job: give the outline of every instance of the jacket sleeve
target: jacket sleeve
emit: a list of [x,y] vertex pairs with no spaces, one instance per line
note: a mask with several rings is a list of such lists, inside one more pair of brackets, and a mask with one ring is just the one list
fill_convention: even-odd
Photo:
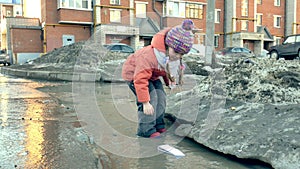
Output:
[[134,83],[136,91],[138,102],[146,102],[150,101],[150,97],[148,85],[149,85],[149,80],[150,80],[152,76],[153,70],[151,66],[151,62],[150,64],[148,60],[141,56],[142,57],[137,57],[136,63],[136,67],[134,75]]

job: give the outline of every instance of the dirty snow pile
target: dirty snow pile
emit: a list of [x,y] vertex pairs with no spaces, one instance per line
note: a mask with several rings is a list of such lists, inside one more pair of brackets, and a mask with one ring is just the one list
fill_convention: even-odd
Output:
[[300,168],[300,119],[299,115],[300,109],[300,64],[299,60],[275,60],[267,58],[238,58],[232,62],[224,64],[217,63],[216,69],[208,68],[201,63],[195,66],[194,62],[188,61],[187,64],[197,68],[199,75],[195,77],[197,84],[193,89],[172,95],[169,98],[167,112],[168,116],[178,120],[181,125],[177,128],[176,134],[186,136],[191,138],[203,145],[215,150],[242,158],[257,159],[268,163],[277,169],[291,169]]
[[26,63],[22,65],[16,65],[20,68],[37,70],[58,71],[74,71],[92,72],[99,71],[101,63],[105,62],[109,60],[114,60],[123,59],[128,56],[123,54],[116,54],[109,52],[100,44],[90,41],[82,41],[58,48],[52,51],[45,54],[29,63]]
[[226,88],[228,92],[228,97],[249,102],[274,103],[300,103],[300,64],[299,60],[272,60],[267,58],[265,59],[252,59],[254,62],[254,64],[248,63],[242,60],[233,64],[229,67],[225,68],[224,74],[226,78],[227,83]]
[[300,60],[275,60],[267,58],[238,58],[230,64],[219,66],[214,71],[210,72],[204,64],[204,61],[194,60],[189,59],[186,63],[191,72],[206,78],[200,82],[199,81],[198,90],[207,91],[207,84],[213,81],[222,81],[222,92],[225,92],[226,97],[236,100],[240,100],[250,102],[273,103],[300,103]]

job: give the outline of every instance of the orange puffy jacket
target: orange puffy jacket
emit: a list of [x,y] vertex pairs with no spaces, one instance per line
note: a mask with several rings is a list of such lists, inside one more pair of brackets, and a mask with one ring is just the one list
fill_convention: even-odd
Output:
[[159,68],[158,62],[156,57],[154,53],[154,48],[162,52],[166,53],[165,42],[165,37],[166,33],[171,29],[169,28],[163,30],[159,32],[154,36],[152,40],[151,45],[145,47],[137,51],[129,56],[123,65],[122,72],[122,78],[127,81],[133,81],[136,91],[137,97],[139,102],[146,102],[150,101],[150,97],[148,87],[148,81],[151,80],[153,81],[159,79],[160,76],[162,76],[166,85],[169,86],[169,81],[166,75],[165,70]]

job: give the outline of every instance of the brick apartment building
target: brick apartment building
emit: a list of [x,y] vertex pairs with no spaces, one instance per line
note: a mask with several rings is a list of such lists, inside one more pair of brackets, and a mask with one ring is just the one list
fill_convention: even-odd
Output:
[[[30,0],[10,0],[12,4],[2,4],[1,23],[1,49],[6,49],[13,56],[14,60],[19,60],[27,53],[45,53],[65,45],[76,42],[88,40],[93,35],[103,44],[119,42],[128,44],[135,48],[138,48],[149,44],[153,35],[160,30],[164,28],[179,25],[183,19],[188,18],[193,20],[196,27],[194,44],[203,48],[205,41],[207,0],[192,0],[188,1],[174,0],[50,0],[41,0],[40,6],[41,18],[27,18],[25,7],[30,7]],[[300,33],[299,29],[300,23],[300,0],[215,0],[215,35],[214,42],[216,50],[229,46],[244,46],[259,54],[270,46],[281,42],[286,35]],[[11,10],[10,16],[6,11]]]
[[93,25],[93,13],[91,0],[82,0],[82,3],[78,4],[74,0],[70,3],[72,1],[64,0],[42,0],[41,3],[42,8],[41,9],[41,20],[43,35],[43,42],[44,52],[48,52],[56,48],[70,44],[75,42],[84,41],[91,37],[91,28]]

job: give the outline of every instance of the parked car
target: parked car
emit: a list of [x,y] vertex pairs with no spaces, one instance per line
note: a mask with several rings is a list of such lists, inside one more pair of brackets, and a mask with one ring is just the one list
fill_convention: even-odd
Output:
[[269,51],[270,55],[271,58],[275,58],[277,59],[281,58],[290,59],[300,58],[300,34],[295,34],[297,35],[293,35],[287,36],[282,44],[270,47]]
[[252,51],[246,48],[242,47],[227,47],[223,49],[219,52],[218,53],[219,55],[224,56],[239,56],[254,57],[255,55]]
[[120,43],[114,43],[110,44],[107,44],[103,46],[106,47],[110,52],[125,53],[133,53],[135,52],[133,48],[130,46],[126,44]]
[[0,64],[3,64],[5,66],[9,66],[11,64],[10,61],[9,55],[7,54],[6,53],[4,50],[0,50]]

